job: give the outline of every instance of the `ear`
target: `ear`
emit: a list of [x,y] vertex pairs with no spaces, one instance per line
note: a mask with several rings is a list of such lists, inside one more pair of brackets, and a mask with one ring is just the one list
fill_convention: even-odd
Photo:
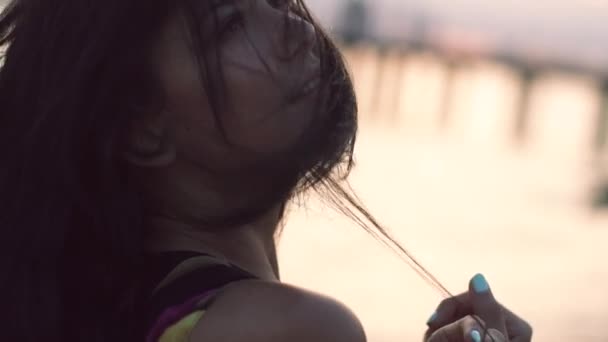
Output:
[[167,115],[165,113],[152,116],[133,122],[123,155],[126,161],[135,166],[142,167],[161,167],[171,165],[176,159],[176,149],[175,142],[167,126]]

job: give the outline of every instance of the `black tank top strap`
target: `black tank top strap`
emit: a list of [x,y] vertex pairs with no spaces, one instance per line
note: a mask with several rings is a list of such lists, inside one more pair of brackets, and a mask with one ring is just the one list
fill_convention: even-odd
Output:
[[[197,252],[180,251],[151,254],[148,259],[147,276],[146,282],[149,286],[147,292],[147,302],[146,319],[148,327],[168,308],[182,304],[192,298],[208,292],[211,294],[215,290],[219,289],[233,282],[258,278],[252,274],[234,265],[228,263],[223,260],[211,255]],[[201,257],[207,257],[206,262],[199,267],[190,267],[159,287],[171,274],[176,269],[190,260],[205,259]],[[212,303],[212,298],[199,308],[203,309]],[[217,260],[217,262],[209,262],[209,260]]]

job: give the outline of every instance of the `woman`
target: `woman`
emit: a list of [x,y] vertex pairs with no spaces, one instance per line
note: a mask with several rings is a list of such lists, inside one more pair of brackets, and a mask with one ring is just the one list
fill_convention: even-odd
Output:
[[[3,308],[2,341],[296,341],[362,341],[366,338],[359,322],[348,309],[331,299],[280,283],[274,238],[290,199],[315,189],[352,217],[367,217],[377,233],[387,235],[340,184],[350,168],[356,132],[356,104],[352,85],[337,49],[314,21],[301,2],[274,0],[13,0],[0,17],[0,34],[6,53],[0,73],[1,187],[0,219],[4,245],[0,265],[7,275],[0,280]],[[466,311],[439,312],[430,332],[441,338],[451,331],[474,328],[456,323]]]

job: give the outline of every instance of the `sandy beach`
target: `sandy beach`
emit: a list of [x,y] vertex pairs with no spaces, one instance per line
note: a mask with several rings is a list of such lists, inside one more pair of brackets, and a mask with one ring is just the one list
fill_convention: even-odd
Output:
[[[510,104],[514,79],[509,74],[487,65],[470,71],[457,95],[469,91],[474,101],[453,104],[453,123],[447,131],[438,133],[429,128],[428,116],[437,114],[433,102],[435,77],[441,77],[441,70],[433,72],[433,63],[423,58],[416,61],[427,66],[426,72],[410,73],[410,81],[423,86],[422,95],[414,96],[394,114],[364,112],[362,116],[362,129],[357,149],[357,167],[351,177],[352,184],[369,209],[389,228],[399,241],[454,293],[465,290],[470,277],[479,271],[486,275],[498,299],[533,323],[536,342],[599,341],[608,340],[608,226],[608,215],[590,210],[589,197],[594,171],[586,143],[590,136],[589,124],[593,119],[596,93],[587,80],[548,76],[542,82],[534,101],[534,133],[523,149],[505,143],[505,119],[510,107],[495,104]],[[280,251],[282,273],[285,281],[333,296],[347,304],[360,317],[372,342],[420,341],[428,318],[442,297],[399,258],[345,218],[312,200],[293,212],[281,240]],[[363,92],[364,69],[358,68],[358,91]],[[476,81],[466,83],[467,77]]]

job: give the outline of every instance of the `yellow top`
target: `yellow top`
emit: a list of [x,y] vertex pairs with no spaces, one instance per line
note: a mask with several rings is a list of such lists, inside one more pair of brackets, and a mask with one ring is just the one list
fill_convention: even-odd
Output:
[[204,313],[204,311],[196,311],[190,314],[171,326],[167,328],[158,340],[158,342],[186,342],[190,341],[190,336],[192,331]]

